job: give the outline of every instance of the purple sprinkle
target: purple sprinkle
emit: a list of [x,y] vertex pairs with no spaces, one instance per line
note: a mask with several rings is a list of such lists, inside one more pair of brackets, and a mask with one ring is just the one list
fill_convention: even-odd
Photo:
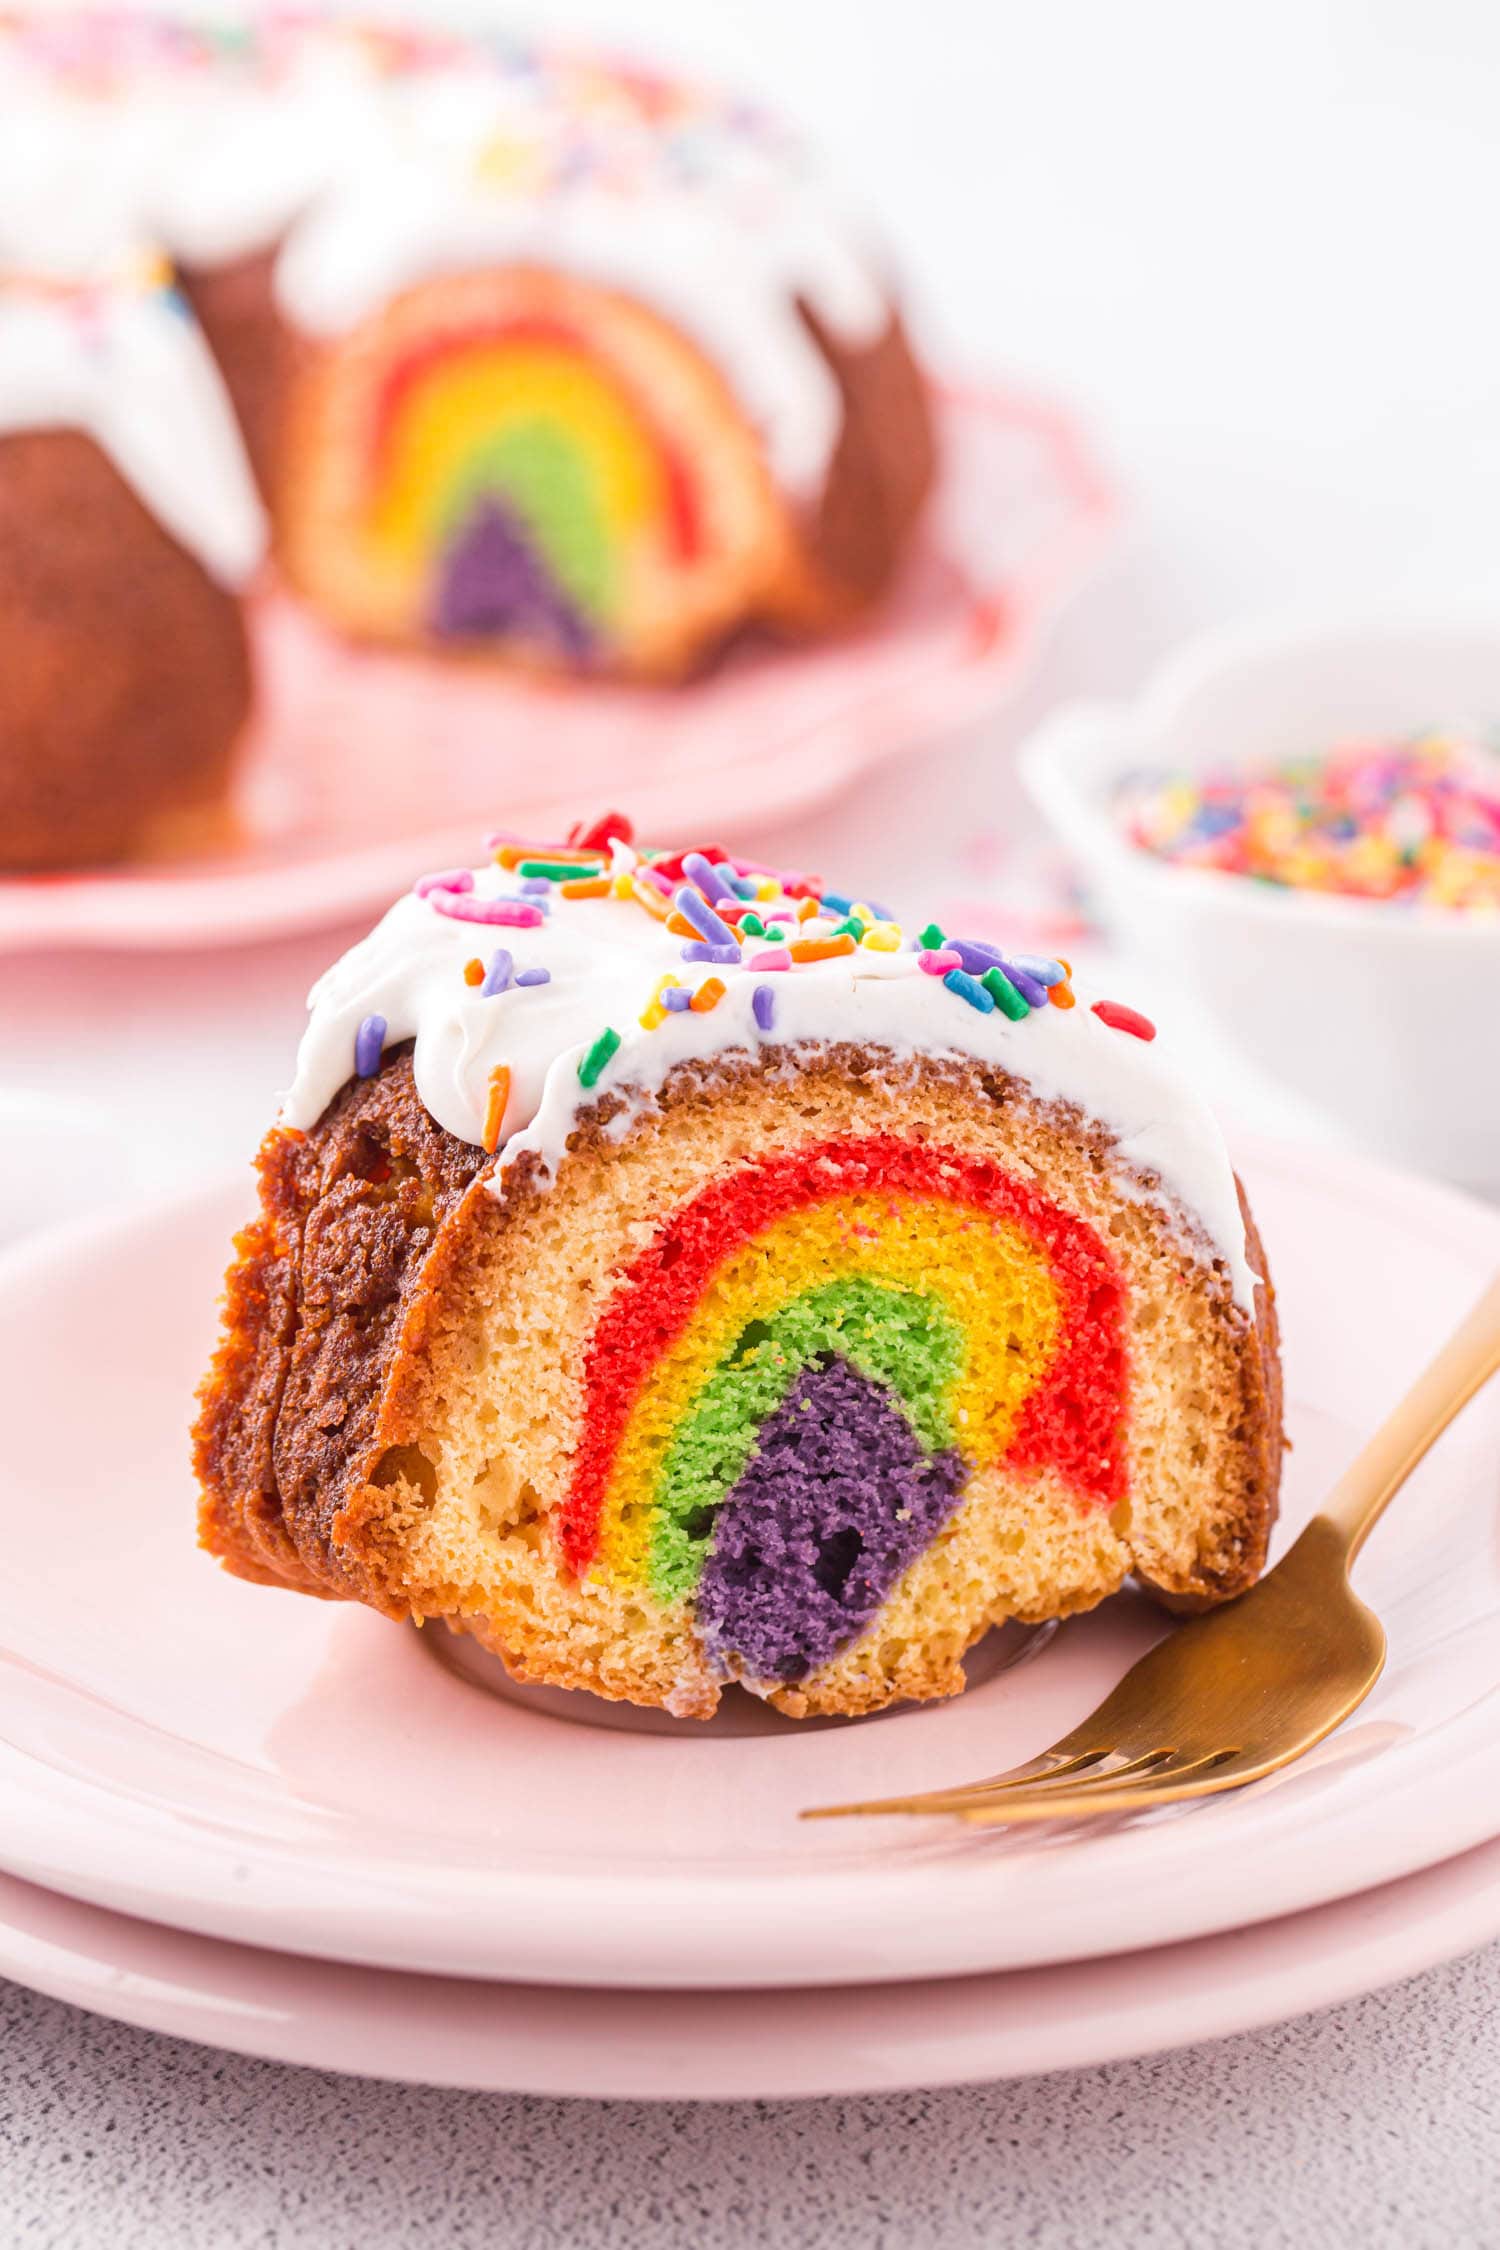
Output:
[[514,979],[517,988],[527,988],[541,986],[550,982],[550,970],[542,965],[519,972]]
[[990,967],[1006,968],[1006,958],[999,949],[982,942],[952,937],[945,940],[947,948],[959,954],[962,968],[969,974],[980,975]]
[[1023,968],[1012,958],[1006,958],[998,964],[1017,990],[1033,1009],[1047,1006],[1048,996],[1047,988]]
[[764,1033],[773,1027],[775,1009],[775,989],[767,984],[758,984],[754,990],[752,1004],[755,1022]]
[[456,893],[472,892],[474,885],[474,874],[468,869],[455,869],[427,875],[419,879],[413,886],[416,895],[426,897],[437,891]]
[[1019,953],[1009,957],[1010,963],[1044,987],[1050,988],[1065,981],[1065,972],[1061,963],[1054,958],[1026,953]]
[[702,891],[709,900],[735,900],[738,895],[730,882],[700,853],[690,852],[684,856],[682,863],[684,875]]
[[713,945],[732,941],[733,934],[722,919],[692,887],[683,884],[676,891],[673,902],[677,909],[699,933],[701,938]]
[[536,904],[511,898],[479,898],[444,892],[430,894],[429,903],[439,912],[450,918],[494,926],[537,927],[542,925],[544,917]]
[[540,877],[529,877],[522,880],[519,887],[522,895],[544,897],[549,894],[551,887],[548,879]]
[[502,947],[496,949],[491,959],[488,971],[481,988],[481,996],[488,997],[504,992],[511,983],[514,965],[512,953]]
[[704,962],[720,965],[737,965],[742,958],[739,945],[732,941],[725,943],[702,943],[690,941],[681,946],[681,957],[688,961]]
[[662,1003],[669,1011],[680,1012],[690,1009],[692,1000],[692,993],[688,988],[681,986],[671,986],[664,989],[660,996]]
[[386,1019],[378,1014],[371,1014],[361,1021],[357,1029],[354,1046],[354,1067],[356,1075],[362,1078],[372,1077],[379,1071],[387,1029]]

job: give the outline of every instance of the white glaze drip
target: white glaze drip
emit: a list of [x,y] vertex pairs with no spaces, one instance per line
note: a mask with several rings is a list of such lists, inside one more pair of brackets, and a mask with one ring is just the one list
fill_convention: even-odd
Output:
[[203,340],[174,291],[131,277],[108,277],[96,286],[47,291],[0,276],[0,431],[66,427],[84,431],[100,446],[148,509],[221,583],[238,588],[251,579],[266,549],[266,525],[222,380]]
[[[1121,1192],[1138,1195],[1134,1173],[1150,1171],[1223,1259],[1239,1305],[1252,1310],[1254,1285],[1231,1165],[1213,1116],[1150,1044],[1104,1024],[1087,1006],[1038,1008],[1019,1022],[980,1012],[919,967],[915,952],[869,949],[779,972],[756,972],[752,940],[744,968],[685,962],[680,939],[631,901],[564,899],[553,891],[549,918],[541,928],[488,927],[448,918],[415,893],[406,897],[316,985],[283,1122],[308,1130],[352,1074],[356,1032],[365,1017],[383,1017],[387,1045],[413,1038],[416,1091],[435,1119],[460,1139],[482,1144],[491,1070],[503,1063],[511,1074],[494,1190],[503,1194],[505,1172],[525,1152],[554,1172],[581,1109],[607,1093],[626,1097],[612,1131],[622,1134],[679,1062],[772,1045],[848,1041],[884,1048],[900,1061],[919,1055],[973,1057],[1024,1078],[1039,1098],[1073,1102],[1115,1138]],[[505,946],[518,969],[547,967],[550,983],[486,996],[463,980],[464,963]],[[715,1009],[674,1013],[650,1031],[638,1021],[666,973],[693,989],[713,975],[727,987]],[[579,1083],[579,1064],[606,1025],[620,1033],[622,1042],[591,1092]],[[518,896],[516,879],[492,867],[475,873],[476,897]],[[762,983],[774,991],[774,1020],[768,1032],[756,1025],[752,999]],[[827,933],[832,922],[808,923],[803,934]]]

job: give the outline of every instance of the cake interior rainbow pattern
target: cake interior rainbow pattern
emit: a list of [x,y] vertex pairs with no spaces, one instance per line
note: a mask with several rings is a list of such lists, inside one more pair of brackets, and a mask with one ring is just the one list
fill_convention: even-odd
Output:
[[695,485],[682,458],[616,373],[593,357],[585,339],[563,322],[533,319],[439,338],[395,363],[384,379],[372,423],[367,464],[366,534],[382,564],[400,578],[410,616],[445,639],[476,640],[507,631],[552,645],[582,663],[610,633],[632,549],[647,546],[666,568],[694,560],[699,544]]
[[647,1587],[657,1603],[694,1602],[709,1653],[762,1679],[794,1680],[819,1669],[866,1623],[945,1523],[975,1471],[1001,1463],[1058,1468],[1082,1507],[1111,1505],[1123,1497],[1121,1278],[1093,1231],[987,1163],[894,1139],[849,1137],[777,1162],[752,1162],[695,1196],[637,1261],[600,1320],[586,1370],[584,1436],[563,1519],[563,1549],[572,1568]]

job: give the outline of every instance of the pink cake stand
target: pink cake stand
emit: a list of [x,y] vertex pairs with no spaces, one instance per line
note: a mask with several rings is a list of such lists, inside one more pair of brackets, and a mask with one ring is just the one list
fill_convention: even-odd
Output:
[[892,600],[864,630],[823,646],[744,648],[691,688],[656,690],[525,681],[488,665],[350,647],[275,592],[260,601],[254,620],[261,708],[242,764],[238,843],[217,857],[75,876],[0,880],[0,949],[92,944],[151,947],[242,941],[316,927],[376,908],[428,866],[472,858],[483,830],[500,820],[542,834],[559,833],[581,813],[624,804],[645,830],[666,837],[731,835],[747,806],[761,824],[833,797],[872,764],[986,716],[1016,686],[1045,626],[1093,566],[1116,514],[1112,491],[1086,443],[1064,412],[1015,391],[945,387],[941,394],[942,480],[923,541]]

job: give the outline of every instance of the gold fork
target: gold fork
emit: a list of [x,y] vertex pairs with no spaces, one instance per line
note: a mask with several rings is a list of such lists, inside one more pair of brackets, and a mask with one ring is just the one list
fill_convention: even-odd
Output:
[[1350,1588],[1349,1567],[1384,1509],[1447,1425],[1500,1367],[1500,1281],[1500,1275],[1343,1476],[1324,1508],[1270,1573],[1236,1602],[1184,1624],[1136,1663],[1094,1713],[1048,1749],[1013,1769],[970,1785],[884,1800],[811,1808],[803,1818],[866,1814],[953,1815],[979,1827],[1126,1812],[1246,1785],[1295,1760],[1335,1729],[1367,1696],[1385,1664],[1386,1638],[1379,1621]]

